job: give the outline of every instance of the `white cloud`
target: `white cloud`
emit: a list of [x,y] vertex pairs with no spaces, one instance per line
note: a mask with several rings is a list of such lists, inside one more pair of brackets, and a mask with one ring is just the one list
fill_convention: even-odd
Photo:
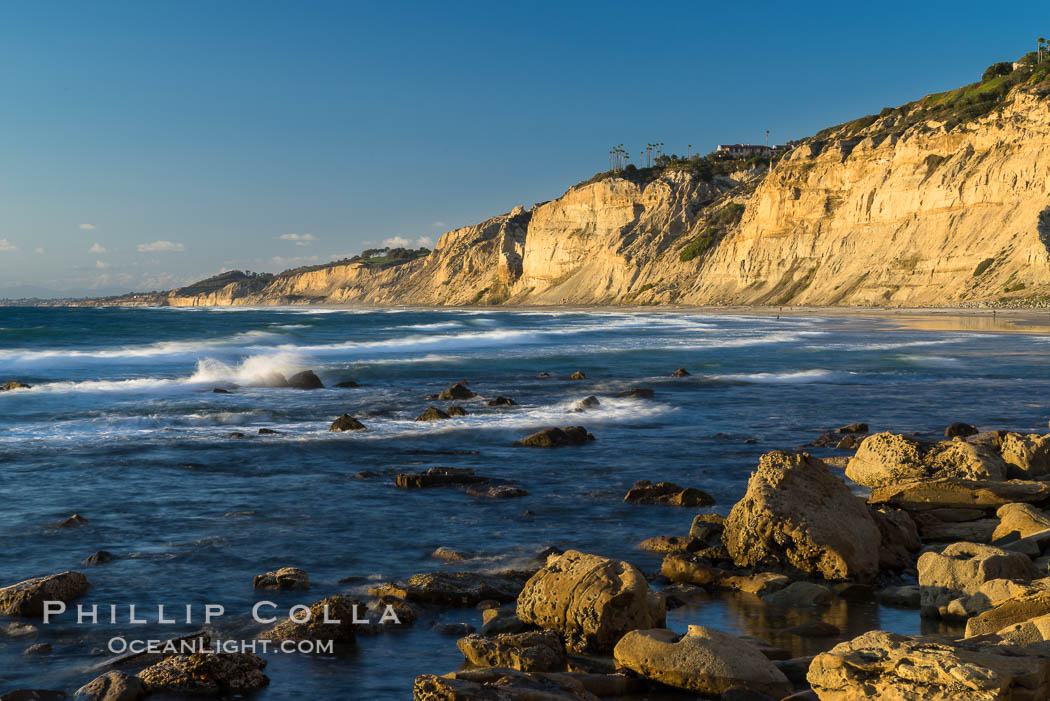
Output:
[[432,222],[432,226],[436,228],[442,228],[446,226],[446,222],[442,221],[439,220],[437,221]]
[[96,242],[88,249],[88,253],[98,254],[105,253],[106,250],[100,243]]
[[12,252],[18,250],[17,246],[11,243],[5,238],[0,238],[0,252]]
[[283,234],[275,238],[282,240],[295,242],[296,246],[308,246],[312,242],[316,241],[318,239],[311,234],[299,234],[294,233],[290,234]]
[[162,240],[149,243],[137,244],[137,250],[140,252],[182,252],[186,250],[184,244]]
[[98,269],[105,269],[109,267],[108,264],[101,260],[96,260],[95,267]]
[[83,230],[95,230],[96,226],[92,224],[86,223],[81,223],[78,228],[79,228]]
[[433,248],[434,242],[432,238],[428,236],[421,236],[415,241],[417,249],[420,247]]
[[396,236],[382,240],[383,246],[391,248],[404,248],[410,246],[412,242],[407,238],[400,236]]
[[34,251],[39,255],[43,255],[45,251],[44,250],[43,248],[35,248]]

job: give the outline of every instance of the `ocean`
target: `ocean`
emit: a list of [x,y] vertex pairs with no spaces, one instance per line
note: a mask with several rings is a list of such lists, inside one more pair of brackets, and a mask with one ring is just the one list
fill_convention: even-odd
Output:
[[[67,617],[19,637],[0,616],[0,693],[18,688],[74,689],[95,677],[112,638],[164,638],[200,629],[200,622],[156,624],[158,604],[174,610],[220,603],[227,613],[213,625],[222,638],[252,637],[251,605],[266,598],[284,608],[338,593],[357,594],[377,583],[444,568],[489,571],[523,566],[551,544],[628,560],[647,572],[658,572],[661,556],[637,549],[638,542],[656,535],[685,535],[697,510],[728,514],[762,453],[775,449],[799,450],[826,430],[861,420],[880,430],[939,435],[951,421],[1024,431],[1046,432],[1050,336],[1040,333],[924,328],[889,317],[733,315],[678,311],[549,311],[284,308],[247,309],[0,308],[0,382],[17,379],[33,388],[0,393],[0,586],[69,569],[85,573],[92,585],[79,604],[135,604],[148,624],[78,625]],[[330,655],[267,655],[270,684],[256,699],[306,698],[406,699],[417,674],[452,672],[463,662],[454,640],[430,628],[433,621],[481,624],[480,610],[469,608],[430,611],[408,631],[359,638],[356,648]],[[778,637],[779,622],[740,597],[716,596],[670,612],[669,626],[709,625],[811,654],[829,642]],[[483,499],[454,489],[398,490],[392,474],[433,466],[465,467],[530,493],[518,499]],[[926,630],[917,612],[864,603],[801,615],[830,619],[848,635],[877,627],[908,634]],[[701,488],[716,497],[716,506],[699,510],[624,504],[624,493],[639,478]],[[543,427],[582,425],[597,438],[590,444],[549,450],[512,447],[512,442]],[[428,407],[450,405],[425,398],[461,380],[483,398],[459,402],[470,415],[437,422],[414,421]],[[285,566],[301,567],[311,576],[310,592],[255,592],[253,576]],[[270,377],[314,370],[327,387],[310,391],[266,386]],[[331,421],[347,412],[366,425],[368,432],[329,433]],[[476,555],[452,565],[429,557],[440,545]],[[81,560],[102,549],[116,556],[108,565],[86,566]],[[654,390],[653,398],[619,398],[620,391],[640,387]],[[28,644],[51,642],[48,655],[22,656]],[[584,412],[573,411],[579,400],[594,394],[601,405]],[[483,400],[510,396],[517,405],[489,408]],[[88,521],[77,528],[57,525],[74,513]],[[830,448],[808,448],[819,456],[847,455]],[[670,377],[681,366],[690,377]],[[334,388],[349,379],[360,387]]]

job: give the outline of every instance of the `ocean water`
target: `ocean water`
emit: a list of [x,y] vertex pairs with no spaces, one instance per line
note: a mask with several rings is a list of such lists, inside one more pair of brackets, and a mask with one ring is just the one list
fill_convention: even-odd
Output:
[[[0,309],[0,381],[17,379],[34,387],[0,396],[0,585],[71,568],[86,573],[92,586],[80,604],[134,604],[152,624],[111,624],[79,627],[67,616],[27,637],[0,636],[0,692],[24,687],[72,690],[95,676],[110,637],[161,638],[198,629],[204,603],[223,604],[227,614],[214,625],[222,638],[251,638],[250,606],[263,598],[289,606],[420,572],[450,567],[428,556],[439,545],[479,554],[454,568],[492,570],[521,565],[549,544],[630,560],[646,571],[658,570],[660,558],[635,547],[645,537],[686,533],[695,510],[623,504],[623,494],[636,479],[668,480],[706,490],[718,500],[710,510],[725,514],[742,494],[759,455],[773,449],[796,449],[832,427],[864,420],[874,429],[938,433],[953,420],[992,428],[1045,430],[1050,377],[1048,335],[907,328],[886,319],[745,316],[675,312],[275,309]],[[454,640],[429,629],[430,621],[482,623],[476,609],[435,611],[407,632],[360,638],[355,649],[332,655],[268,655],[271,685],[256,698],[408,699],[415,675],[453,671],[462,661]],[[827,644],[777,635],[786,620],[744,599],[720,596],[672,611],[668,623],[679,630],[692,622],[758,636],[809,654]],[[455,490],[397,491],[392,478],[354,479],[360,471],[418,470],[435,465],[463,466],[530,492],[522,499],[486,500]],[[877,627],[908,633],[922,629],[917,613],[861,603],[819,614],[851,633]],[[461,402],[471,415],[434,424],[413,421],[428,405],[447,406],[423,398],[463,379],[484,398],[511,396],[518,406],[489,409],[478,399]],[[584,425],[598,440],[585,446],[551,450],[513,448],[510,442],[545,426]],[[305,568],[313,584],[309,593],[255,593],[252,576],[283,566]],[[313,368],[327,385],[353,378],[360,388],[305,391],[265,387],[268,375]],[[156,624],[156,605],[199,607],[193,624]],[[329,434],[331,420],[348,412],[369,426],[368,433]],[[89,568],[80,561],[99,549],[116,554],[113,563]],[[634,386],[654,389],[654,399],[618,399],[616,393]],[[600,397],[600,408],[574,414],[573,405],[588,394]],[[50,655],[22,657],[27,644],[52,642]],[[57,528],[73,512],[89,520],[85,527]],[[669,378],[677,367],[688,368],[690,378]],[[585,382],[566,379],[576,369],[587,374]],[[364,577],[364,584],[339,584],[348,576]]]

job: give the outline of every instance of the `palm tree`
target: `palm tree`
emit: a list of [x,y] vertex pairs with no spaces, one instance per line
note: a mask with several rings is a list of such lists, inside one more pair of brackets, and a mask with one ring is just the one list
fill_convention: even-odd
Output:
[[687,159],[691,158],[691,144],[687,144]]
[[1046,40],[1042,37],[1037,37],[1037,62],[1041,62],[1042,58],[1041,57],[1041,53],[1043,49]]

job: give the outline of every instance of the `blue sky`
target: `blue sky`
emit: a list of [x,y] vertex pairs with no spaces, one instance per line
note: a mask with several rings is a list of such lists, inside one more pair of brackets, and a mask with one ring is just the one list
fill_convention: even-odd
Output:
[[669,152],[708,151],[721,142],[761,142],[769,128],[776,143],[922,96],[978,80],[985,66],[1033,50],[1037,34],[1050,35],[1050,22],[1038,3],[888,1],[872,5],[836,2],[407,2],[135,1],[64,2],[33,1],[0,4],[0,294],[52,290],[80,294],[169,288],[230,268],[270,271],[331,260],[392,239],[427,243],[449,229],[555,196],[607,166],[608,147],[623,142],[635,152],[648,141],[662,141]]

